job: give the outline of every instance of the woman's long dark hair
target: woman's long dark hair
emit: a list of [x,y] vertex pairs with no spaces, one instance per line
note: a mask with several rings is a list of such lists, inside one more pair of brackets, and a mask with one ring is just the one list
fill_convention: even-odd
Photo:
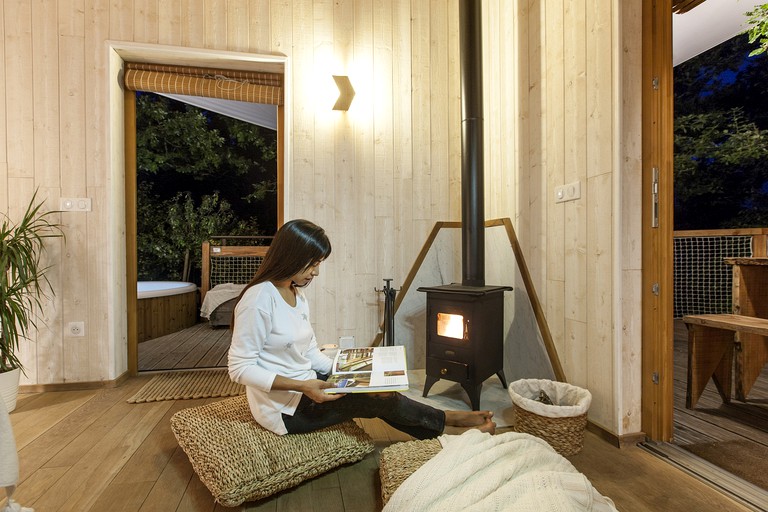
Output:
[[[332,248],[324,229],[305,219],[297,219],[285,223],[277,232],[257,272],[238,297],[238,302],[250,287],[268,281],[280,281],[287,280],[311,266],[315,265],[326,259],[331,253]],[[234,327],[234,312],[231,326]]]

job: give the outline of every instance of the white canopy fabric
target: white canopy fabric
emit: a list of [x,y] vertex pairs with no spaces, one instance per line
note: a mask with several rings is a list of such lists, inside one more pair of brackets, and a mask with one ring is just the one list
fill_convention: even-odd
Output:
[[172,99],[196,106],[200,108],[214,112],[246,122],[276,131],[277,127],[277,105],[271,105],[220,99],[207,97],[167,94],[160,94]]
[[746,12],[753,10],[755,6],[768,2],[768,0],[708,0],[684,14],[673,14],[673,65],[676,66],[714,47],[748,29]]

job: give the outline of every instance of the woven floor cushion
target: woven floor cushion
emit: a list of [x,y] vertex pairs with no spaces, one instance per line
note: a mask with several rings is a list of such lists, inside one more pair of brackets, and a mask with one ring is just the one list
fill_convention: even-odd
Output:
[[343,464],[359,461],[374,449],[373,441],[367,433],[354,422],[350,421],[310,433],[279,436],[265,429],[254,421],[244,395],[182,410],[171,416],[171,427],[181,447],[189,458],[196,473],[220,504],[230,507],[237,506],[244,502],[261,499],[305,481]]
[[382,450],[380,458],[380,475],[383,506],[387,503],[392,495],[402,483],[419,468],[437,454],[443,448],[437,439],[430,439],[396,443]]

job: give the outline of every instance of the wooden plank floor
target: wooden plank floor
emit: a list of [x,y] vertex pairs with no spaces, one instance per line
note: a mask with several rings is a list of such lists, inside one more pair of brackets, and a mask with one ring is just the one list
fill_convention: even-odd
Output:
[[[364,512],[381,510],[378,462],[380,450],[392,443],[410,439],[378,420],[365,420],[360,423],[375,440],[378,449],[360,462],[340,468],[273,497],[231,509],[218,506],[194,472],[186,456],[177,444],[169,425],[170,416],[180,409],[203,404],[215,399],[130,404],[125,401],[150,379],[151,375],[141,375],[114,389],[38,393],[20,395],[18,407],[11,415],[20,457],[20,484],[14,498],[39,512],[76,511],[176,511],[183,512],[235,510],[282,511]],[[586,475],[599,491],[611,497],[622,512],[702,510],[743,511],[747,509],[671,465],[639,448],[617,449],[590,432],[586,432],[584,451],[568,459]]]
[[[114,510],[106,505],[111,496],[123,497],[124,510],[226,510],[216,505],[193,472],[186,457],[177,446],[168,426],[170,415],[180,408],[193,406],[207,401],[163,402],[159,404],[123,404],[150,376],[144,374],[113,390],[26,395],[12,418],[21,446],[23,481],[18,497],[28,495],[38,510]],[[583,453],[569,458],[579,470],[583,471],[600,491],[613,498],[621,511],[670,510],[707,510],[717,506],[727,511],[747,509],[664,461],[638,448],[618,450],[587,431]],[[744,438],[762,443],[766,441],[766,407],[768,403],[768,376],[764,370],[746,405],[736,402],[724,407],[711,383],[694,411],[684,408],[687,344],[684,324],[678,323],[675,334],[675,439],[679,445],[704,439]],[[323,510],[379,510],[381,506],[377,467],[380,448],[408,438],[378,420],[363,420],[362,424],[377,442],[378,450],[360,463],[339,469],[271,499],[242,506],[240,510],[313,510],[314,504],[323,503]],[[229,329],[212,329],[205,323],[192,328],[143,343],[139,351],[141,371],[152,370],[225,366],[230,334]],[[141,443],[119,448],[113,446],[119,435],[114,433],[101,450],[122,450],[107,461],[101,451],[95,453],[105,461],[98,472],[95,490],[79,491],[57,509],[51,496],[66,496],[73,485],[84,483],[95,470],[76,456],[92,459],[84,451],[83,440],[102,436],[109,429],[144,437]],[[83,474],[73,483],[72,468]],[[132,415],[147,416],[143,423]],[[62,491],[51,495],[51,486]],[[64,487],[54,485],[62,478]]]

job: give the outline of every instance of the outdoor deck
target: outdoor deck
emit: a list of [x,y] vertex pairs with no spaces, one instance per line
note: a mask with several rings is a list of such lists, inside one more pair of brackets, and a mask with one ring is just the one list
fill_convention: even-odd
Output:
[[764,368],[748,397],[747,402],[732,401],[728,404],[724,404],[715,387],[714,383],[710,381],[695,409],[685,409],[687,366],[687,330],[682,321],[675,321],[675,416],[674,444],[681,445],[714,441],[737,440],[747,439],[768,448],[768,367]]
[[[765,470],[765,461],[768,456],[768,369],[764,368],[748,396],[746,403],[732,399],[730,403],[724,404],[711,379],[695,407],[691,409],[685,408],[687,369],[687,330],[682,320],[675,320],[674,362],[675,366],[674,393],[674,418],[673,445],[704,459],[711,464],[768,491],[768,475]],[[709,479],[720,482],[723,477],[711,472],[710,468],[703,468]]]
[[227,353],[231,337],[231,331],[226,328],[211,328],[207,321],[191,327],[165,336],[140,343],[138,351],[139,356],[138,367],[140,372],[180,369],[205,368],[225,367],[227,363]]

